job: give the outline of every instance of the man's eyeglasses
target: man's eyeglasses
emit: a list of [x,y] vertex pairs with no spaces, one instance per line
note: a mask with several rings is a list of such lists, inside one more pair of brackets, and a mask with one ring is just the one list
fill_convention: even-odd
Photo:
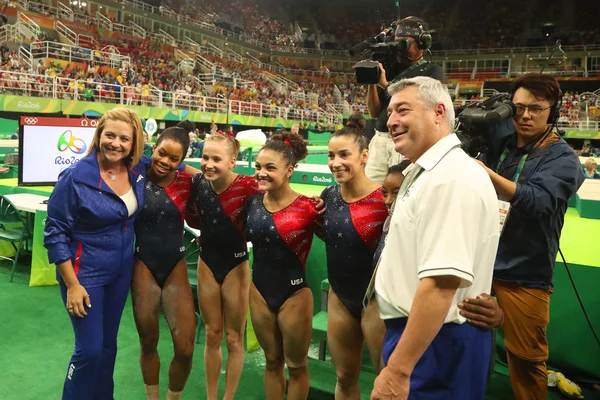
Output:
[[541,112],[551,108],[551,106],[545,107],[545,108],[538,105],[528,105],[516,104],[515,106],[517,115],[523,115],[525,112],[525,110],[528,110],[529,114],[534,117],[538,116]]

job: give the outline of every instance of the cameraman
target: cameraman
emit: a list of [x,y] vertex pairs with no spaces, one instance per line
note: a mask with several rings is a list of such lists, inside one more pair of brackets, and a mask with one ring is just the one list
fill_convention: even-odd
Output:
[[443,83],[444,75],[441,67],[424,60],[424,53],[431,45],[431,36],[424,30],[426,25],[424,21],[415,17],[407,17],[397,23],[395,34],[395,41],[405,42],[406,50],[397,52],[395,65],[387,66],[389,70],[387,73],[382,64],[378,62],[380,70],[380,79],[378,84],[368,85],[367,96],[367,105],[370,116],[376,118],[375,133],[369,145],[369,158],[367,162],[365,172],[370,179],[382,185],[389,167],[400,162],[401,155],[394,150],[394,144],[387,128],[387,109],[390,99],[387,89],[390,84],[401,79],[419,76],[427,76],[438,80]]
[[546,335],[546,330],[549,320],[549,297],[552,292],[553,271],[558,250],[560,235],[568,202],[585,180],[578,157],[565,141],[552,129],[559,116],[561,93],[557,80],[551,75],[534,73],[521,76],[513,82],[512,101],[517,109],[513,119],[515,133],[503,138],[493,137],[496,152],[484,155],[485,163],[480,162],[490,177],[500,199],[510,203],[510,208],[500,241],[494,268],[493,290],[505,317],[504,325],[505,343],[512,387],[515,399],[546,399],[548,346]]

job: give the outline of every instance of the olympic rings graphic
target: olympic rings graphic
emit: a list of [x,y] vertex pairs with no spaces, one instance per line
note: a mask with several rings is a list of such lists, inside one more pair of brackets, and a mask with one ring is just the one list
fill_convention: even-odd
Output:
[[37,124],[38,120],[37,118],[24,118],[24,121],[26,125],[33,125]]

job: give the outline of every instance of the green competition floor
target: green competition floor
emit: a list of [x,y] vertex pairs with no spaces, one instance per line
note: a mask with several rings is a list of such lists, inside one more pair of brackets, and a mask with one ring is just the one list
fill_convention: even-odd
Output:
[[[575,264],[600,267],[600,247],[598,243],[598,235],[600,232],[600,220],[596,219],[588,219],[579,217],[576,208],[568,208],[565,218],[565,222],[563,227],[561,236],[560,247],[568,264]],[[557,256],[557,261],[561,261],[560,252]]]
[[[565,216],[565,223],[562,232],[560,246],[567,263],[600,267],[600,250],[595,233],[600,232],[600,220],[580,218],[575,208],[570,207]],[[52,192],[53,186],[17,187],[17,179],[0,179],[0,194],[23,193],[32,193],[36,194],[47,195]],[[320,195],[325,186],[305,184],[291,184],[292,188],[296,191],[307,196],[316,196]],[[557,261],[563,261],[558,254]]]
[[18,178],[10,178],[8,179],[0,179],[0,194],[26,193],[29,193],[43,195],[49,195],[53,191],[54,187],[52,186],[18,186]]
[[[302,163],[324,165],[326,165],[328,160],[327,154],[328,150],[328,146],[322,146],[316,145],[318,146],[308,146],[308,154],[305,160],[302,161]],[[252,148],[252,157],[254,158],[260,149],[261,148]],[[246,149],[242,148],[242,152]]]
[[[57,286],[31,288],[27,286],[29,274],[24,265],[19,268],[13,283],[8,283],[9,269],[4,262],[0,267],[0,322],[3,338],[0,342],[0,367],[2,371],[2,380],[0,386],[0,400],[54,400],[59,398],[70,355],[73,349],[73,333],[62,303]],[[139,365],[139,342],[133,318],[130,298],[128,299],[122,318],[118,339],[118,352],[114,377],[115,387],[115,399],[120,400],[136,400],[145,399],[144,388]],[[236,400],[264,400],[263,373],[265,362],[262,352],[258,350],[246,354],[244,368]],[[202,330],[199,344],[195,346],[192,371],[182,399],[206,399],[203,356],[204,346],[204,330]],[[158,350],[161,360],[160,387],[161,399],[166,397],[169,361],[173,353],[168,327],[161,317],[160,328],[161,333]],[[509,380],[500,365],[491,377],[485,400],[507,400],[512,399]],[[331,367],[325,370],[312,371],[311,382],[315,385],[333,388],[335,384],[335,375]],[[309,400],[333,399],[334,396],[311,390]],[[586,400],[600,400],[599,393],[586,390],[584,394]],[[220,376],[219,399],[223,397],[225,372],[223,368]],[[369,399],[371,386],[361,386],[361,399]],[[551,391],[546,399],[555,400],[565,399],[560,394]],[[316,343],[311,348],[311,358],[316,356]],[[222,354],[227,354],[224,346]]]
[[[49,194],[53,191],[53,186],[43,186],[17,187],[18,179],[0,179],[0,194],[24,193],[45,194]],[[302,184],[291,184],[292,188],[296,191],[307,196],[320,195],[325,186]]]
[[[0,263],[0,325],[4,340],[0,342],[0,365],[3,383],[0,387],[0,400],[22,399],[41,400],[58,398],[72,345],[73,336],[61,303],[57,286],[28,288],[30,258],[24,257],[13,284],[8,283],[10,267],[6,261]],[[551,353],[558,364],[576,372],[572,376],[581,371],[577,362],[597,355],[597,348],[586,325],[563,266],[558,264],[554,275],[556,283],[549,334]],[[573,275],[596,330],[600,332],[598,309],[600,301],[596,295],[597,275],[600,265],[600,253],[596,233],[600,231],[600,220],[581,219],[573,207],[566,214],[561,243],[561,247],[567,261],[572,267]],[[118,400],[144,399],[143,384],[138,364],[139,348],[130,302],[126,306],[119,336],[119,350],[115,375],[115,392]],[[262,351],[248,353],[237,399],[245,400],[265,398],[262,380],[265,362]],[[201,344],[196,345],[193,369],[184,398],[205,398],[205,386],[203,361],[204,335],[202,330]],[[512,398],[505,368],[498,364],[489,384],[486,400],[499,400]],[[163,367],[161,374],[163,399],[166,391],[167,368],[172,349],[166,324],[161,320],[161,339],[159,347]],[[332,390],[335,384],[335,374],[330,364],[325,362],[323,369],[313,370],[311,381],[315,387]],[[0,180],[0,193],[26,193],[49,194],[53,187],[16,187],[17,179]],[[293,189],[308,196],[319,195],[325,186],[293,184]],[[325,392],[312,390],[309,399],[332,399]],[[361,390],[361,399],[368,399],[370,388],[366,384]],[[600,400],[598,393],[587,391],[584,398]],[[317,358],[318,343],[312,343],[310,357]],[[557,400],[563,397],[556,393],[550,393],[548,399]],[[222,396],[224,388],[222,382],[218,393]],[[42,354],[44,362],[38,361]]]
[[295,191],[309,197],[314,196],[319,196],[326,187],[326,186],[315,185],[305,184],[299,184],[291,183],[290,185],[294,191]]

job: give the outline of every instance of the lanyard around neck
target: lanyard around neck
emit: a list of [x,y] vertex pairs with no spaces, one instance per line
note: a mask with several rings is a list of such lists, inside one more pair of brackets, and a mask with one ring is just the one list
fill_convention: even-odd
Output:
[[411,65],[399,74],[394,80],[394,82],[399,80],[401,79],[408,74],[411,70],[415,69],[424,64],[428,62],[424,60],[421,60],[416,63]]
[[[543,133],[536,139],[534,144],[530,152],[523,155],[520,160],[516,170],[515,174],[511,180],[517,184],[524,167],[530,153],[539,147],[541,142],[543,142],[548,135],[552,133],[552,129],[547,127],[547,130]],[[505,160],[510,151],[509,151],[507,143],[497,165],[496,172],[498,173],[502,164]]]
[[[518,183],[518,181],[522,172],[527,159],[529,155],[530,154],[526,153],[521,158],[518,164],[517,169],[512,179],[513,183]],[[509,149],[505,146],[505,148],[500,158],[497,166],[496,171],[497,172],[499,171],[501,166],[507,157],[509,153]]]
[[408,194],[410,190],[419,177],[424,171],[422,167],[417,165],[416,168],[419,168],[418,172],[413,175],[410,180],[406,178],[406,186],[403,188],[401,196],[398,196],[402,199],[404,199]]

